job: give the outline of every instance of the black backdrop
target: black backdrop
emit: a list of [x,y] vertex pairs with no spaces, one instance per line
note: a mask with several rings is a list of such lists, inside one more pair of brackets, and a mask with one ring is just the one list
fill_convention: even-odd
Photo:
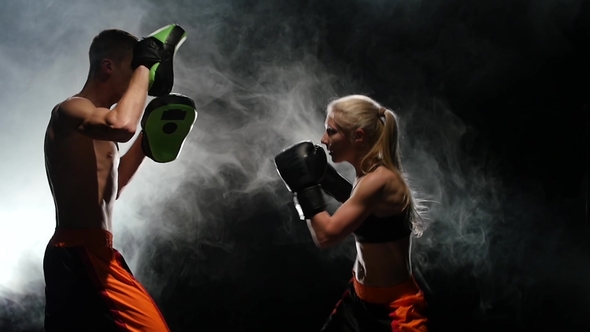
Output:
[[[590,10],[588,1],[410,1],[341,1],[301,1],[224,3],[210,13],[187,1],[170,2],[144,19],[159,17],[163,25],[172,18],[197,30],[215,22],[225,39],[217,44],[227,66],[238,77],[268,85],[284,84],[284,77],[260,78],[262,64],[286,65],[311,57],[334,75],[330,82],[337,94],[366,93],[398,112],[402,121],[407,118],[406,137],[421,134],[440,165],[442,177],[453,167],[446,155],[456,156],[458,174],[472,174],[469,169],[503,183],[502,190],[494,191],[493,225],[485,228],[487,248],[483,261],[451,259],[464,256],[473,247],[447,245],[461,242],[444,223],[435,223],[443,216],[432,215],[434,223],[425,239],[416,241],[416,268],[430,301],[431,328],[435,331],[494,331],[512,328],[524,331],[590,331],[587,315],[590,309],[588,244],[588,133]],[[233,240],[233,250],[226,250],[199,237],[179,240],[148,236],[137,274],[151,276],[143,281],[154,296],[173,331],[317,331],[342,293],[350,276],[352,243],[350,239],[333,249],[321,251],[313,246],[305,225],[294,220],[290,197],[278,181],[270,192],[233,193],[228,199],[219,189],[196,178],[183,184],[168,202],[200,200],[201,206],[232,203],[217,216],[227,227],[219,234]],[[199,123],[205,132],[233,111],[234,98],[225,94],[201,104]],[[16,330],[16,320],[42,308],[40,301],[33,305],[12,305],[0,319],[8,330]],[[225,165],[216,170],[227,188],[238,188],[248,181],[245,172],[234,165]],[[181,55],[186,63],[198,65],[203,50],[187,41]],[[453,115],[465,128],[451,140],[442,133],[454,122],[443,120]],[[486,208],[483,198],[476,205],[466,205],[471,216]],[[169,211],[168,218],[189,220],[195,216]],[[411,160],[414,143],[406,143],[404,153]],[[236,126],[250,118],[239,113],[235,117]],[[241,98],[241,103],[256,110],[256,102]],[[283,138],[274,143],[278,147],[293,143]],[[419,161],[406,165],[409,172]],[[258,207],[253,213],[250,208],[253,201]],[[451,113],[442,116],[438,107]],[[39,330],[30,326],[22,330]],[[458,182],[450,176],[449,183]]]

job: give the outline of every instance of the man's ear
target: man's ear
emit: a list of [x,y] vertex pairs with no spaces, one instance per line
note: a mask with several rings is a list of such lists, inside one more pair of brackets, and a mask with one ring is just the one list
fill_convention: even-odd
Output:
[[112,60],[108,59],[103,59],[101,62],[101,76],[106,76],[106,77],[110,76],[113,72],[114,68],[114,64]]

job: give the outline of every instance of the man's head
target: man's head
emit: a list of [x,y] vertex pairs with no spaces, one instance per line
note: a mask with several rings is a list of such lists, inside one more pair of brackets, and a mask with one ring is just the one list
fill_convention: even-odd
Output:
[[127,89],[133,72],[131,65],[134,46],[138,42],[138,38],[124,31],[116,29],[109,29],[101,32],[94,38],[90,47],[89,52],[90,67],[88,81],[96,81],[102,83],[106,86],[110,93],[114,93],[114,98],[118,100]]

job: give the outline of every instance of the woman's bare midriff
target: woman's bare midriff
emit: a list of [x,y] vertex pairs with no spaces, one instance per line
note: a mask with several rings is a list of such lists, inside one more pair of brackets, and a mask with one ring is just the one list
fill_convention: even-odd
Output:
[[392,287],[400,284],[408,280],[411,276],[410,247],[410,238],[407,237],[396,241],[384,243],[362,243],[356,242],[357,256],[353,269],[356,279],[362,284],[369,287]]

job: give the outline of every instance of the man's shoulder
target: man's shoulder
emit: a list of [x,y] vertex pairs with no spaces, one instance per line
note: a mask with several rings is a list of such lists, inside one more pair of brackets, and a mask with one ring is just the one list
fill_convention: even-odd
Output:
[[70,111],[70,110],[82,107],[93,107],[94,105],[89,99],[77,96],[72,96],[68,98],[57,104],[55,108],[54,107],[54,111]]
[[56,104],[52,109],[50,118],[51,118],[48,129],[51,129],[56,136],[58,137],[66,135],[72,131],[68,123],[69,121],[69,116],[78,109],[83,109],[84,105],[91,102],[87,99],[75,96],[72,96]]
[[64,124],[68,127],[77,127],[73,125],[76,121],[75,119],[83,118],[87,113],[92,111],[95,107],[94,103],[89,100],[89,99],[77,96],[73,96],[64,100],[56,105],[52,111],[51,116],[53,125],[59,125]]

